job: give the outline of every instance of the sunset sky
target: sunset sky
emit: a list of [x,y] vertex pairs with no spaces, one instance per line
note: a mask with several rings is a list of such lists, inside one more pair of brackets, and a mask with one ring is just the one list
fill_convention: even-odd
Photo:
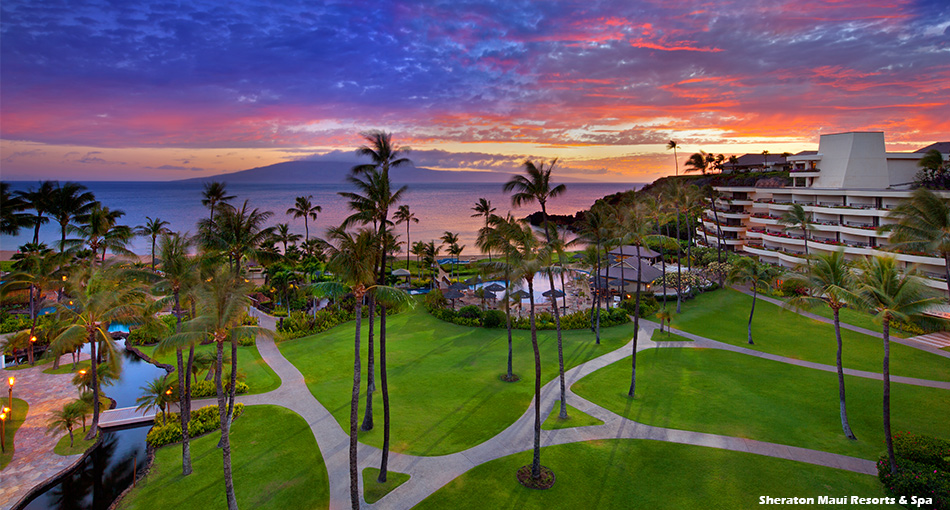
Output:
[[681,160],[699,149],[728,155],[769,150],[774,153],[815,148],[820,134],[854,130],[884,130],[889,150],[913,150],[950,136],[950,2],[882,0],[593,1],[267,2],[197,0],[182,2],[3,0],[0,30],[0,171],[3,179],[166,180],[208,176],[300,158],[348,159],[361,141],[358,132],[373,128],[391,131],[399,144],[411,146],[415,165],[438,169],[513,171],[525,157],[561,157],[563,174],[601,181],[646,181],[673,172],[673,155],[664,148],[670,138],[679,142]]

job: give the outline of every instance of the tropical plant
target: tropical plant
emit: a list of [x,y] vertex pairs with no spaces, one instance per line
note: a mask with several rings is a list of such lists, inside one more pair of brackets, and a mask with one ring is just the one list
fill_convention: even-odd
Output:
[[250,209],[249,200],[245,200],[241,208],[220,208],[218,220],[200,220],[198,239],[205,248],[218,251],[226,255],[231,269],[234,274],[238,274],[242,266],[242,258],[261,255],[262,251],[261,247],[273,232],[271,227],[264,226],[273,213],[256,208]]
[[[488,225],[480,230],[476,243],[481,249],[488,250],[494,248],[504,254],[504,261],[503,272],[505,284],[505,291],[504,296],[506,325],[508,340],[507,372],[503,379],[508,382],[514,382],[518,380],[513,371],[512,326],[510,309],[512,300],[510,295],[511,281],[510,258],[513,252],[512,241],[512,233],[519,232],[517,223],[510,211],[505,218],[492,214],[489,218]],[[493,267],[493,262],[489,261],[488,268]]]
[[687,173],[696,171],[700,172],[704,176],[709,168],[709,154],[702,150],[698,153],[695,153],[691,155],[684,165],[684,172]]
[[67,233],[71,224],[83,222],[97,202],[93,193],[88,191],[86,187],[74,182],[67,182],[55,188],[48,205],[50,214],[59,223],[61,232],[60,253],[64,251],[67,245]]
[[228,195],[226,188],[226,183],[217,181],[211,181],[204,184],[201,204],[210,209],[210,222],[214,222],[214,214],[216,209],[226,209],[232,207],[227,203],[237,197],[233,195]]
[[288,244],[294,244],[302,238],[299,234],[291,233],[289,224],[285,223],[279,223],[274,226],[273,233],[273,237],[276,242],[281,242],[283,250],[282,252],[284,256],[288,256]]
[[854,304],[874,314],[875,320],[882,324],[882,337],[884,350],[882,375],[883,383],[883,424],[888,458],[892,475],[897,473],[890,419],[890,326],[892,322],[909,322],[913,319],[921,320],[923,312],[941,301],[936,295],[934,290],[929,287],[911,270],[902,273],[898,267],[898,262],[893,257],[866,257],[857,264]]
[[853,440],[857,439],[851,429],[848,420],[845,395],[845,383],[842,360],[842,336],[841,338],[839,312],[848,302],[853,301],[854,276],[842,250],[825,254],[819,254],[814,257],[814,263],[803,273],[791,275],[787,280],[799,283],[807,289],[807,294],[795,296],[787,302],[787,306],[799,309],[810,309],[823,304],[832,309],[837,344],[836,363],[839,387],[839,403],[842,428],[846,437]]
[[151,238],[151,266],[154,270],[156,266],[155,251],[157,237],[170,233],[170,230],[166,227],[171,224],[158,218],[153,219],[146,215],[146,222],[144,225],[136,227],[135,232],[138,235]]
[[656,313],[656,317],[660,320],[660,332],[663,333],[664,324],[667,324],[667,329],[668,337],[670,333],[668,325],[672,318],[672,314],[668,310],[664,308]]
[[600,285],[603,280],[601,276],[601,266],[603,253],[612,236],[612,222],[615,217],[615,208],[602,200],[597,200],[587,213],[581,223],[578,240],[593,248],[592,261],[594,280],[594,298],[591,311],[592,325],[595,335],[595,342],[600,345],[600,314],[603,290]]
[[[411,251],[415,255],[415,245],[410,243],[410,223],[419,223],[420,220],[410,210],[409,205],[399,205],[393,217],[396,225],[403,223],[405,223],[407,236],[406,241],[407,271],[409,267],[409,257]],[[412,250],[408,249],[411,245]]]
[[[491,206],[491,201],[485,198],[479,198],[475,205],[470,209],[475,212],[470,217],[484,217],[485,228],[489,228],[489,222],[490,218],[497,209]],[[487,247],[490,262],[492,261],[491,248]]]
[[678,161],[676,149],[680,146],[674,140],[670,140],[666,146],[667,150],[673,150],[674,152],[675,175],[679,176],[678,175]]
[[806,263],[810,265],[808,247],[808,239],[809,231],[814,229],[812,221],[809,214],[804,209],[803,204],[795,203],[788,209],[778,221],[782,224],[786,226],[786,230],[791,229],[798,229],[802,231],[803,235],[805,255]]
[[61,282],[60,268],[64,257],[48,248],[43,244],[36,245],[30,244],[21,247],[20,251],[13,256],[14,261],[13,266],[14,272],[6,276],[4,281],[0,286],[0,295],[5,295],[13,291],[28,289],[30,320],[28,360],[31,365],[35,363],[34,352],[34,345],[36,341],[36,331],[39,312],[45,302],[45,293]]
[[63,408],[54,410],[50,418],[47,423],[47,434],[54,432],[67,431],[70,438],[70,448],[74,443],[73,429],[78,425],[83,418],[81,411],[75,406],[67,404]]
[[[454,251],[458,251],[459,234],[448,231],[445,231],[441,237],[442,245],[448,247],[447,252],[452,256]],[[457,259],[453,260],[452,267],[452,277],[454,278]]]
[[[557,157],[546,166],[543,161],[537,164],[527,159],[523,164],[525,175],[515,175],[505,183],[503,188],[505,192],[512,193],[512,205],[516,207],[533,202],[537,202],[541,208],[543,223],[547,245],[552,245],[551,232],[546,206],[548,200],[559,196],[566,192],[566,186],[562,184],[554,185],[551,181],[551,173],[557,162]],[[567,419],[566,386],[564,372],[562,339],[560,321],[560,311],[555,304],[553,311],[557,336],[559,368],[560,400],[559,419]],[[554,272],[548,271],[549,287],[552,291],[555,289]]]
[[754,345],[751,326],[758,292],[761,289],[770,287],[771,283],[778,274],[776,269],[772,266],[761,262],[751,257],[741,257],[734,264],[729,279],[733,282],[748,284],[752,291],[753,297],[747,329],[748,335],[748,343]]
[[162,417],[163,425],[167,424],[167,419],[166,406],[174,401],[174,393],[173,389],[167,375],[166,375],[147,382],[144,386],[140,387],[141,392],[141,396],[136,399],[137,406],[136,411],[143,411],[147,413],[153,409],[157,408],[161,411]]
[[100,248],[102,252],[102,259],[104,263],[107,249],[117,254],[131,255],[133,253],[126,247],[134,235],[131,228],[126,225],[119,225],[117,220],[126,214],[121,210],[113,210],[99,203],[95,203],[80,225],[70,228],[71,232],[78,234],[90,251],[93,261],[97,258]]
[[[37,189],[30,188],[30,191],[20,191],[15,193],[15,197],[23,201],[20,205],[28,207],[34,210],[35,214],[29,216],[29,222],[34,228],[33,244],[38,244],[40,227],[44,224],[48,223],[50,219],[43,215],[49,212],[52,198],[58,185],[57,181],[46,180],[40,183]],[[5,207],[8,199],[5,194],[3,200]],[[13,202],[13,207],[17,208],[17,202]]]
[[[6,182],[0,182],[0,234],[16,236],[19,232],[20,228],[28,227],[34,224],[35,217],[23,211],[29,208],[30,204],[19,194],[10,194],[10,184]],[[36,224],[37,233],[39,228],[39,223]]]
[[[318,214],[322,212],[322,207],[312,203],[313,196],[309,195],[305,197],[301,196],[296,197],[294,206],[287,209],[286,214],[291,215],[296,219],[303,217],[305,223],[305,241],[309,241],[309,219],[317,220]],[[285,253],[286,251],[286,242],[285,244]]]
[[900,204],[889,213],[887,218],[897,221],[879,227],[878,232],[891,232],[888,242],[893,248],[937,254],[945,260],[945,277],[950,283],[950,203],[932,191],[918,187],[912,194],[910,199]]

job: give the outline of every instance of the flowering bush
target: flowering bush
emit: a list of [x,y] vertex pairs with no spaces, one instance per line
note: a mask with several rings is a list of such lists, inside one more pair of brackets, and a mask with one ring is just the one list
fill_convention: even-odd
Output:
[[894,497],[910,500],[913,495],[918,498],[932,498],[932,504],[926,507],[941,510],[950,510],[950,442],[928,436],[899,432],[893,438],[898,474],[892,475],[890,471],[890,465],[886,454],[882,455],[877,463],[879,478],[888,494]]

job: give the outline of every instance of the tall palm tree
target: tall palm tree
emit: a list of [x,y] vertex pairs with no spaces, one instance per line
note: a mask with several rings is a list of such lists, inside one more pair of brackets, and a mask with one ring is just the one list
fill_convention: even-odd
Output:
[[[505,218],[492,214],[489,218],[488,225],[480,230],[477,240],[479,248],[487,250],[494,248],[505,254],[503,272],[505,283],[505,303],[506,325],[508,340],[507,372],[503,379],[507,382],[514,382],[519,379],[514,375],[513,369],[512,329],[510,308],[511,302],[510,296],[511,280],[510,259],[513,253],[512,242],[512,234],[519,232],[517,223],[510,211]],[[488,267],[492,267],[494,262],[489,262]]]
[[810,265],[808,246],[808,232],[814,229],[809,213],[805,211],[803,205],[795,202],[788,209],[778,221],[782,224],[786,225],[786,229],[800,229],[803,233],[804,245],[806,264]]
[[678,176],[678,160],[676,150],[679,146],[674,140],[670,140],[666,146],[667,150],[673,149],[674,153],[675,175]]
[[[10,184],[6,182],[0,182],[0,234],[9,235],[13,236],[17,235],[20,229],[34,225],[35,217],[24,211],[30,207],[30,203],[18,194],[10,194]],[[38,223],[36,223],[38,231]]]
[[918,187],[912,194],[910,199],[900,204],[889,213],[887,218],[897,221],[879,227],[878,232],[891,232],[888,242],[895,248],[921,252],[939,254],[945,261],[945,279],[950,284],[950,203],[932,191]]
[[760,288],[768,288],[778,273],[774,267],[761,262],[751,257],[743,257],[738,259],[734,265],[730,274],[730,281],[747,284],[751,287],[753,294],[753,299],[747,328],[748,334],[748,344],[753,345],[752,331],[751,326],[757,297],[757,293]]
[[136,399],[137,406],[136,410],[144,410],[146,413],[157,407],[161,411],[162,417],[163,425],[167,424],[167,416],[166,409],[167,405],[174,401],[174,391],[167,375],[153,379],[140,388],[141,392],[141,396]]
[[410,247],[416,247],[410,243],[410,223],[419,223],[420,220],[410,210],[409,205],[403,204],[405,205],[400,205],[394,214],[393,218],[396,225],[403,223],[405,223],[407,235],[406,244],[407,263],[406,268],[408,271],[409,263]]
[[[246,294],[251,289],[241,276],[222,267],[214,267],[209,275],[196,289],[198,308],[198,316],[183,324],[182,332],[171,336],[168,343],[172,345],[182,345],[203,340],[210,337],[216,346],[216,358],[214,379],[221,426],[221,438],[219,445],[223,453],[223,467],[226,495],[229,510],[238,509],[234,488],[231,461],[230,430],[234,406],[238,360],[237,353],[238,342],[243,338],[251,338],[269,332],[255,325],[243,325],[242,321],[250,302]],[[224,343],[231,343],[231,359],[230,380],[226,389],[222,380],[222,369],[224,362]]]
[[854,276],[842,250],[838,250],[827,254],[819,254],[815,256],[814,265],[809,265],[806,272],[792,275],[789,279],[799,282],[808,290],[808,294],[794,297],[787,302],[787,306],[799,309],[810,309],[823,304],[832,309],[837,344],[836,363],[838,376],[840,417],[843,431],[847,438],[855,440],[856,438],[851,429],[848,420],[845,395],[845,382],[842,361],[842,339],[840,329],[839,311],[849,302],[853,300]]
[[33,209],[36,213],[30,216],[30,222],[34,229],[33,243],[38,245],[40,227],[49,222],[49,218],[43,215],[49,212],[53,196],[58,185],[57,181],[46,180],[40,183],[38,189],[31,189],[25,192],[21,191],[14,194],[23,200],[29,208]]
[[[72,307],[59,306],[60,313],[73,320],[73,324],[60,333],[53,342],[54,354],[58,355],[69,350],[83,338],[89,343],[92,363],[89,374],[93,396],[93,419],[86,439],[92,439],[96,434],[100,412],[99,397],[100,393],[98,373],[100,369],[97,361],[104,354],[110,364],[117,366],[118,352],[107,327],[114,323],[131,323],[136,320],[147,299],[143,283],[129,273],[112,264],[107,264],[100,268],[93,265],[78,268],[67,280],[67,292],[72,302]],[[97,354],[97,348],[100,344],[106,352]]]
[[301,217],[304,218],[305,224],[305,241],[309,240],[309,229],[308,220],[312,218],[315,222],[318,217],[318,213],[322,213],[322,207],[312,203],[313,195],[305,196],[300,196],[296,197],[295,205],[292,207],[287,209],[286,214],[291,215],[296,219]]
[[594,328],[596,344],[600,345],[600,310],[602,301],[600,284],[603,279],[600,275],[601,269],[602,254],[611,236],[612,222],[615,210],[611,205],[601,200],[597,200],[587,213],[581,223],[578,239],[595,249],[596,258],[593,265],[594,283],[595,288],[594,293],[595,297],[592,303],[592,317],[596,317],[596,324]]
[[732,167],[733,173],[735,173],[739,163],[739,160],[737,156],[733,155],[732,155],[728,158],[728,162]]
[[226,255],[232,270],[235,274],[240,272],[242,265],[242,259],[247,256],[259,256],[262,252],[261,247],[271,235],[273,227],[265,227],[266,222],[274,214],[269,211],[263,211],[258,208],[250,208],[249,201],[245,200],[241,208],[220,208],[218,220],[200,220],[198,238],[206,249],[217,250]]
[[5,294],[14,290],[28,289],[29,295],[29,304],[31,324],[29,332],[29,340],[28,359],[30,364],[34,365],[34,347],[39,310],[43,307],[45,300],[45,291],[52,289],[56,285],[61,284],[61,268],[63,264],[64,257],[43,245],[28,244],[21,247],[21,251],[13,256],[13,273],[5,277],[5,281],[0,287],[0,293]]
[[762,151],[763,159],[763,170],[767,169],[768,165],[768,160],[769,152],[768,150],[764,150]]
[[684,165],[684,172],[687,173],[697,171],[701,172],[704,176],[709,168],[709,157],[711,155],[702,150],[698,153],[695,153],[691,155]]
[[[449,255],[453,255],[453,247],[457,247],[459,239],[459,234],[448,231],[445,231],[441,237],[442,242],[443,246],[448,246],[447,252]],[[454,278],[455,274],[456,264],[457,260],[454,260],[452,266],[452,277]]]
[[535,414],[534,435],[534,448],[531,475],[537,481],[541,476],[540,451],[540,433],[541,427],[540,404],[541,372],[540,354],[537,337],[534,294],[534,277],[543,270],[550,255],[549,245],[541,242],[534,233],[530,225],[525,222],[515,222],[498,225],[506,231],[502,234],[511,242],[510,259],[507,263],[495,261],[492,265],[507,272],[514,281],[525,281],[528,287],[529,303],[529,316],[531,336],[535,367],[535,384],[534,407]]
[[236,196],[227,194],[226,183],[217,181],[211,181],[204,184],[201,203],[210,210],[210,216],[209,221],[213,222],[215,210],[217,209],[230,207],[229,201],[233,200]]
[[398,292],[394,289],[374,284],[376,278],[375,263],[378,246],[375,232],[364,228],[355,234],[348,232],[341,227],[334,227],[327,232],[327,237],[331,244],[328,266],[342,282],[320,282],[312,286],[315,295],[322,297],[341,297],[349,293],[354,295],[355,332],[354,349],[354,374],[351,394],[349,443],[350,469],[350,490],[352,507],[357,510],[360,504],[358,487],[357,426],[360,381],[361,377],[360,336],[362,309],[365,296],[371,290],[375,290],[380,297],[409,300],[407,296]]
[[74,182],[66,182],[55,189],[48,206],[50,215],[56,219],[60,226],[61,235],[60,248],[61,254],[65,249],[67,244],[66,235],[71,224],[83,222],[97,203],[94,194],[88,191],[86,187]]
[[282,244],[283,249],[282,254],[287,257],[288,251],[288,244],[294,244],[302,238],[299,234],[291,233],[289,224],[285,223],[279,223],[274,226],[273,233],[274,239]]
[[441,248],[440,246],[435,244],[433,240],[425,244],[425,248],[423,256],[423,264],[430,267],[432,275],[432,283],[436,284],[437,274],[435,269]]
[[153,219],[146,215],[146,222],[144,225],[136,227],[135,232],[138,235],[151,238],[151,266],[154,271],[156,266],[155,251],[157,237],[170,233],[170,230],[166,227],[171,224],[158,218]]
[[55,409],[47,423],[47,434],[54,432],[59,432],[64,431],[68,432],[70,440],[70,447],[73,447],[74,441],[73,430],[80,422],[84,417],[78,407],[68,404],[60,409]]
[[90,210],[83,223],[74,227],[70,227],[71,232],[78,234],[90,251],[92,260],[96,259],[100,250],[102,251],[102,260],[104,261],[107,250],[112,249],[113,253],[132,254],[126,247],[133,234],[131,228],[125,225],[119,225],[118,221],[125,213],[121,210],[113,210],[97,202]]
[[[171,294],[173,301],[173,312],[176,318],[175,334],[181,333],[182,319],[182,296],[191,294],[199,283],[198,261],[187,253],[193,244],[187,234],[170,233],[163,235],[159,246],[162,263],[163,278],[156,286],[156,291],[163,294]],[[176,353],[182,437],[183,476],[188,476],[192,471],[189,428],[191,405],[191,380],[188,375],[193,372],[195,357],[195,343],[189,341],[185,345],[175,344],[167,337],[159,343],[158,349],[161,353],[173,349]],[[182,352],[186,345],[190,350],[186,363]]]
[[915,318],[919,318],[924,311],[940,302],[934,290],[927,286],[915,273],[913,269],[902,273],[898,267],[898,262],[893,257],[866,257],[857,264],[855,295],[854,301],[856,305],[875,315],[875,321],[882,323],[882,335],[884,354],[882,367],[883,383],[883,424],[891,475],[897,473],[897,467],[894,453],[890,419],[890,371],[889,367],[890,347],[890,324],[894,321],[908,322]]
[[[566,186],[562,184],[554,185],[551,181],[551,173],[557,162],[557,157],[546,166],[543,161],[537,164],[527,159],[523,164],[525,175],[514,175],[503,187],[504,191],[512,194],[512,205],[516,207],[533,202],[540,204],[547,245],[552,243],[550,226],[546,206],[548,200],[559,196],[566,192]],[[559,418],[567,420],[566,386],[564,374],[563,353],[559,307],[553,306],[553,312],[558,342],[559,373],[560,391],[560,407]],[[555,291],[554,272],[548,272],[550,291]]]
[[[491,201],[485,198],[479,198],[471,210],[475,213],[470,216],[473,217],[483,217],[484,219],[485,227],[488,228],[491,215],[497,210],[493,206],[492,208]],[[489,246],[488,249],[489,262],[492,262],[491,249]]]

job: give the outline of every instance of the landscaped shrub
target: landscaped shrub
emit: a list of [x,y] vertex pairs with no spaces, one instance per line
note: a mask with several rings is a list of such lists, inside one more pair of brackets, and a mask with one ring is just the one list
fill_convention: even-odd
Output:
[[799,280],[786,278],[781,281],[776,290],[777,295],[780,291],[780,296],[787,297],[803,296],[807,294],[808,290],[807,286]]
[[483,327],[488,328],[493,328],[504,327],[506,324],[506,316],[504,312],[499,310],[490,309],[485,311],[482,320]]
[[339,305],[334,305],[317,311],[312,315],[299,311],[294,311],[278,325],[278,340],[286,340],[310,335],[326,331],[340,324],[354,319],[353,309],[346,309]]
[[[203,398],[216,397],[217,394],[214,382],[202,380],[191,384],[191,392],[192,398]],[[237,381],[236,388],[236,394],[243,394],[249,392],[249,386],[245,383],[241,381]],[[228,391],[230,387],[230,383],[229,379],[224,382],[225,391]],[[223,379],[227,374],[223,374]]]
[[[155,448],[182,441],[182,434],[179,413],[168,413],[164,420],[159,412],[155,418],[154,425],[147,435],[146,442],[151,446]],[[191,411],[191,419],[189,423],[189,435],[193,438],[220,428],[220,414],[216,404]],[[233,418],[238,418],[243,412],[245,404],[239,403],[234,404]]]
[[879,478],[888,494],[911,502],[913,497],[933,500],[925,507],[941,510],[950,510],[950,455],[950,442],[932,437],[907,433],[899,433],[894,435],[894,447],[898,471],[896,475],[890,474],[890,466],[886,453],[880,457],[877,464]]
[[475,305],[468,305],[463,307],[458,311],[457,315],[464,318],[480,320],[482,316],[482,311]]
[[[660,307],[656,299],[652,293],[641,294],[640,305],[640,316],[643,317],[651,315]],[[635,296],[621,302],[620,307],[625,310],[628,314],[633,315],[636,309],[636,305]]]
[[175,330],[177,319],[174,315],[169,314],[160,316],[157,321],[132,329],[129,334],[127,341],[128,344],[135,346],[155,344],[173,334]]
[[2,322],[0,322],[0,334],[14,332],[30,328],[31,322],[28,316],[17,316],[10,314],[3,316]]
[[446,299],[443,296],[443,292],[439,289],[433,289],[426,294],[424,300],[426,307],[430,310],[438,308],[443,308],[447,303]]

